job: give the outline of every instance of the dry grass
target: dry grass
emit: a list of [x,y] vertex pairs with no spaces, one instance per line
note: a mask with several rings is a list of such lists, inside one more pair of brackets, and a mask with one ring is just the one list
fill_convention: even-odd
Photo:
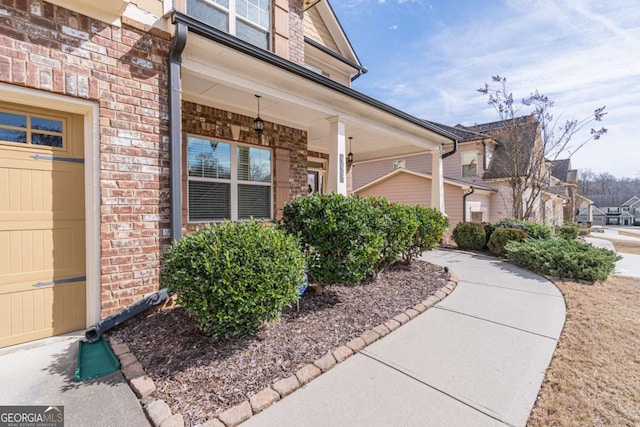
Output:
[[618,231],[618,234],[629,237],[640,238],[640,235],[636,233],[634,233],[623,231]]
[[[606,238],[599,236],[594,236],[592,237],[612,242],[617,252],[623,253],[640,255],[640,241],[636,241],[622,240],[610,238]],[[637,235],[633,237],[638,237]]]
[[536,404],[529,419],[528,426],[640,426],[640,279],[612,276],[604,285],[585,285],[573,283],[556,283],[566,299],[567,311],[567,320],[557,348],[547,373]]

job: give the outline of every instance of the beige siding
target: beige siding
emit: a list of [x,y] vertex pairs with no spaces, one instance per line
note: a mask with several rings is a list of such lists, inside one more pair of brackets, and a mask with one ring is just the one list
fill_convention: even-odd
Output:
[[451,227],[455,227],[456,224],[462,221],[463,217],[463,203],[462,199],[464,193],[460,187],[445,183],[444,185],[445,203],[445,212],[449,218]]
[[511,216],[512,209],[511,196],[511,190],[507,183],[497,182],[489,184],[499,192],[491,194],[490,207],[490,222],[495,222],[500,219]]
[[467,197],[467,221],[471,221],[471,212],[483,212],[483,222],[491,222],[490,213],[490,201],[491,195],[474,193]]
[[339,49],[316,8],[312,8],[305,12],[304,19],[304,35],[309,38],[337,53],[341,53]]
[[370,196],[382,196],[391,201],[406,204],[431,206],[431,181],[417,176],[403,173],[392,177],[377,184],[357,194],[363,197]]
[[354,165],[353,170],[353,189],[357,189],[393,171],[393,165],[395,160],[404,160],[406,169],[414,172],[423,173],[431,173],[431,153],[422,154],[396,158],[390,159],[386,159],[359,164]]
[[[363,197],[370,196],[381,196],[386,198],[390,201],[404,204],[415,205],[431,206],[431,180],[413,175],[407,174],[399,174],[381,182],[357,194]],[[462,190],[457,186],[445,183],[444,185],[445,201],[445,212],[449,217],[452,225],[456,224],[462,220]]]

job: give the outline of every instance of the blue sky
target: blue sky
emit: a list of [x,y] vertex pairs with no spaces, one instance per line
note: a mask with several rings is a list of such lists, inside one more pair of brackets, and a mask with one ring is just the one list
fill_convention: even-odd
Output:
[[[518,100],[537,89],[555,101],[555,117],[582,119],[606,104],[608,114],[602,123],[592,123],[595,128],[606,127],[609,131],[601,140],[590,142],[572,157],[572,167],[610,173],[619,177],[640,177],[640,4],[635,0],[513,0],[491,1],[437,0],[335,0],[331,3],[360,60],[370,71],[355,81],[352,87],[418,117],[450,125],[461,124],[468,125],[498,120],[497,114],[486,102],[486,97],[476,91],[497,74],[507,78],[509,88]],[[588,136],[588,128],[573,140],[580,143]]]

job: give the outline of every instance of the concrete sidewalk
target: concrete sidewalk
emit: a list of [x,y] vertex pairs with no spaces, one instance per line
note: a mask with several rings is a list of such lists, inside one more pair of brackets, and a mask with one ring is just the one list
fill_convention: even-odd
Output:
[[119,370],[107,376],[86,382],[75,382],[74,378],[77,361],[78,340],[85,335],[81,333],[71,334],[0,349],[0,405],[29,405],[64,406],[65,427],[107,426],[120,427],[133,426],[140,427],[149,425],[138,400]]
[[[591,233],[589,236],[585,237],[585,241],[597,247],[601,247],[616,252],[622,259],[616,262],[614,275],[617,275],[631,277],[640,277],[640,255],[617,252],[614,242],[598,237],[601,237],[599,233]],[[638,239],[627,237],[626,241],[635,241],[640,243],[640,239]],[[608,235],[611,239],[612,234]],[[617,233],[612,235],[617,236]]]
[[449,251],[433,251],[423,258],[430,262],[448,266],[461,279],[454,292],[434,307],[329,371],[268,409],[251,418],[243,425],[256,426],[519,426],[525,425],[564,324],[565,307],[562,295],[552,283],[536,275],[492,258]]

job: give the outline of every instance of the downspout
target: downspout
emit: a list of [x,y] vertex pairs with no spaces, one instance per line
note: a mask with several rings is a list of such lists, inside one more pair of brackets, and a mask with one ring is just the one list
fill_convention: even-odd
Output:
[[483,146],[483,170],[486,171],[487,169],[487,149],[486,144],[484,140],[481,141],[481,142]]
[[466,202],[467,197],[474,193],[475,191],[474,187],[472,186],[470,186],[470,190],[469,192],[464,194],[463,197],[463,222],[467,222],[467,200]]
[[456,153],[458,147],[459,141],[456,139],[453,140],[454,144],[453,149],[450,151],[441,155],[441,158],[444,159]]
[[186,44],[188,29],[184,23],[174,21],[175,27],[175,33],[169,53],[169,120],[170,142],[170,175],[171,241],[181,240],[182,234],[182,181],[181,177],[182,163],[181,110],[181,56]]

